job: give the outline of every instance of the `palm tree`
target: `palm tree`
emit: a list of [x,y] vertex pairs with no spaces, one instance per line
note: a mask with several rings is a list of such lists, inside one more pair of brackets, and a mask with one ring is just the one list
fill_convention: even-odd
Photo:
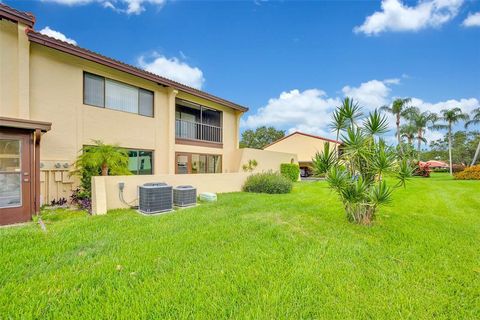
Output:
[[[479,108],[472,110],[472,119],[468,121],[465,123],[465,127],[467,128],[471,125],[473,125],[480,124],[480,108]],[[479,143],[476,149],[476,151],[473,159],[471,165],[472,166],[476,163],[476,159],[477,160],[480,153],[480,140]]]
[[396,133],[398,144],[399,147],[402,152],[401,145],[401,137],[400,126],[401,118],[406,115],[407,109],[407,104],[411,103],[411,98],[405,98],[403,99],[399,98],[395,100],[394,100],[391,106],[384,106],[380,108],[381,111],[385,111],[385,112],[393,114],[396,118]]
[[400,129],[401,137],[407,139],[409,145],[413,145],[412,144],[415,139],[417,139],[417,130],[415,126],[414,125],[410,123],[411,124],[402,125]]
[[417,134],[416,138],[418,142],[417,147],[417,152],[420,153],[421,147],[421,143],[426,141],[424,138],[424,134],[426,129],[429,125],[433,125],[437,119],[437,114],[427,111],[422,112],[416,107],[409,107],[405,112],[405,116],[416,129],[417,130]]
[[93,140],[94,144],[93,146],[86,146],[82,149],[82,153],[78,157],[75,163],[75,167],[79,173],[89,169],[94,169],[99,170],[96,172],[101,172],[101,176],[106,176],[110,173],[114,175],[127,175],[131,174],[128,168],[128,164],[129,158],[127,150],[122,148],[117,145],[108,145],[99,140]]
[[463,113],[461,108],[457,107],[451,109],[445,109],[441,110],[441,117],[438,119],[444,122],[444,124],[438,124],[433,126],[434,129],[441,130],[445,129],[448,130],[448,140],[449,156],[449,160],[450,174],[453,175],[452,164],[452,126],[460,121],[469,121],[469,114]]

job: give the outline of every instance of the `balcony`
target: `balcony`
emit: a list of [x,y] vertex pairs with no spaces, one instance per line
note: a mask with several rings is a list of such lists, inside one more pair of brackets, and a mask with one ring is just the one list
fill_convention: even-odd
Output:
[[178,119],[176,119],[175,128],[176,138],[196,141],[203,142],[209,142],[219,144],[223,144],[223,132],[222,127],[215,126],[207,124],[196,122]]

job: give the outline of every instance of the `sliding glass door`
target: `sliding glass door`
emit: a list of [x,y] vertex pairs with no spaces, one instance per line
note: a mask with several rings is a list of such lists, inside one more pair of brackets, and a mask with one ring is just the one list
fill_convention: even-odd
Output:
[[220,155],[203,154],[189,153],[176,153],[176,174],[190,174],[213,173],[222,173],[222,156]]

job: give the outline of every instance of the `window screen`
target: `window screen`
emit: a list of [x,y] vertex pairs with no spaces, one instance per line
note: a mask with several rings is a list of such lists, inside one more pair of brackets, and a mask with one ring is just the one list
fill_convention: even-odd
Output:
[[154,93],[150,91],[133,86],[120,82],[85,72],[84,75],[84,104],[85,104],[133,113],[151,117],[154,117]]
[[105,94],[106,98],[105,103],[107,108],[134,113],[138,113],[139,92],[138,88],[115,81],[108,79],[106,81]]
[[105,79],[102,77],[87,73],[84,73],[84,104],[92,105],[99,107],[104,107],[104,101],[105,99],[104,95],[105,91]]
[[153,111],[153,92],[142,89],[139,89],[139,114],[152,117],[154,116]]

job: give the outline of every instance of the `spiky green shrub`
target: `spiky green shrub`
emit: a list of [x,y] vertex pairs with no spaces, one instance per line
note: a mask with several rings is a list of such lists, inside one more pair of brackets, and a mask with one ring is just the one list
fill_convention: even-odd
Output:
[[299,165],[298,164],[286,163],[282,163],[280,166],[280,171],[283,176],[287,178],[293,182],[298,181],[300,173]]
[[[338,157],[335,150],[331,150],[326,142],[324,150],[318,153],[313,160],[316,174],[325,174],[330,187],[339,195],[349,220],[356,223],[368,225],[374,220],[378,207],[391,201],[391,196],[394,189],[388,185],[384,178],[386,174],[393,176],[399,181],[394,187],[405,186],[405,182],[412,174],[413,169],[409,166],[409,162],[398,155],[395,148],[387,145],[379,136],[387,131],[388,124],[385,116],[376,110],[371,112],[360,125],[361,109],[357,104],[350,103],[348,107],[342,106],[338,108],[337,113],[344,114],[348,125],[346,129],[342,129],[342,153]],[[350,107],[355,106],[355,111]]]
[[[319,177],[324,177],[329,168],[335,164],[337,160],[337,153],[330,150],[330,143],[324,143],[324,148],[323,152],[317,152],[312,159],[312,168],[314,176]],[[338,115],[338,112],[334,113]]]
[[260,193],[276,194],[280,194],[291,193],[293,182],[279,173],[270,171],[268,172],[258,173],[249,176],[243,186],[243,191],[247,192]]

